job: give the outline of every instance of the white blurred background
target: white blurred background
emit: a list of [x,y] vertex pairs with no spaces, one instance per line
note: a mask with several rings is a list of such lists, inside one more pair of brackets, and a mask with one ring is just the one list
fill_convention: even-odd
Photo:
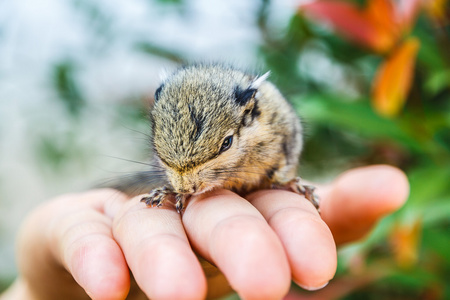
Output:
[[268,2],[256,0],[248,1],[233,0],[223,1],[194,0],[190,1],[136,0],[121,1],[93,0],[0,0],[0,291],[16,277],[14,257],[14,240],[20,224],[28,212],[41,203],[58,194],[82,190],[118,174],[142,167],[113,157],[144,161],[148,158],[147,142],[143,133],[147,133],[146,110],[159,81],[159,75],[163,69],[171,70],[181,61],[225,61],[257,70],[264,69],[264,64],[258,59],[257,52],[262,39],[255,12],[265,5],[269,12],[267,21],[274,32],[285,27],[299,2],[288,0]]

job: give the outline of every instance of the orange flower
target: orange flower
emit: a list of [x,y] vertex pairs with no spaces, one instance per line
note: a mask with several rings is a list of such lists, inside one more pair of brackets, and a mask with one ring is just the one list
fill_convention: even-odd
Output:
[[369,0],[364,10],[348,2],[333,0],[318,0],[301,6],[299,10],[317,19],[330,23],[335,30],[344,36],[358,44],[378,53],[386,54],[388,58],[378,70],[373,86],[373,95],[372,102],[375,109],[379,114],[386,116],[393,116],[399,113],[405,102],[408,95],[413,77],[416,56],[420,45],[419,41],[413,37],[403,41],[404,37],[410,32],[419,11],[423,0]]
[[418,39],[414,38],[409,38],[401,45],[391,53],[391,55],[378,70],[377,74],[373,83],[373,95],[372,99],[374,107],[379,114],[386,116],[396,116],[404,105],[406,98],[411,86],[414,68],[415,64],[415,60],[420,43]]
[[391,246],[393,251],[394,257],[396,261],[399,266],[405,268],[409,268],[415,265],[419,258],[419,251],[421,235],[422,227],[422,220],[419,218],[414,221],[413,224],[408,225],[401,225],[397,224],[394,228],[390,235],[389,240]]
[[446,13],[446,8],[448,4],[449,0],[424,0],[425,2],[425,8],[428,14],[431,18],[432,19],[441,26],[445,26],[445,25],[450,23],[449,18],[449,17]]
[[421,0],[401,0],[394,3],[390,0],[370,0],[365,8],[361,9],[349,2],[333,0],[318,0],[300,6],[300,10],[310,16],[328,23],[338,32],[349,39],[376,52],[384,53],[392,49],[404,33],[409,31],[420,7]]

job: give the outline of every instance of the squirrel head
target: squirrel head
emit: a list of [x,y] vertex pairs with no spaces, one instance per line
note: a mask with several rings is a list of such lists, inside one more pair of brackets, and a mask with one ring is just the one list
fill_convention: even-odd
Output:
[[221,185],[225,177],[224,171],[229,178],[229,172],[239,172],[239,163],[245,155],[248,155],[250,149],[246,149],[246,141],[253,135],[264,134],[259,129],[258,118],[261,112],[258,106],[258,87],[267,79],[268,73],[260,77],[251,76],[232,68],[218,65],[193,65],[179,69],[166,79],[156,91],[154,105],[151,111],[152,135],[152,144],[154,152],[165,169],[174,192],[184,194],[191,194],[200,193]]

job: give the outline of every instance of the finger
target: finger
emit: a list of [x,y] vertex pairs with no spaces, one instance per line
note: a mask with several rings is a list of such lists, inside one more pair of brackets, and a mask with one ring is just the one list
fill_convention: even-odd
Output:
[[316,290],[326,285],[330,279],[331,280],[335,273],[337,265],[337,257],[335,244],[331,232],[327,226],[322,220],[313,205],[303,197],[297,194],[291,192],[278,190],[265,190],[250,194],[247,198],[261,213],[275,232],[281,241],[287,254],[292,273],[293,280],[298,284],[308,290]]
[[279,240],[256,209],[246,200],[229,191],[219,190],[212,193],[195,197],[190,202],[183,216],[183,221],[187,233],[194,249],[202,256],[214,264],[223,272],[231,286],[243,299],[281,299],[288,291],[290,283],[290,269],[282,246]]
[[112,220],[103,213],[103,207],[106,202],[112,199],[119,202],[123,202],[128,198],[114,190],[104,190],[91,191],[86,193],[63,197],[50,204],[48,214],[59,217],[51,222],[48,231],[50,249],[57,261],[66,268],[76,281],[92,299],[122,299],[128,294],[130,282],[128,268],[122,253],[119,247],[112,237],[111,226]]
[[409,193],[409,183],[404,173],[398,169],[390,166],[382,165],[376,166],[364,167],[351,170],[343,174],[333,182],[330,186],[317,189],[321,199],[321,216],[330,228],[337,244],[341,244],[358,239],[367,234],[376,222],[382,217],[399,209],[405,202]]
[[203,299],[206,294],[206,280],[198,260],[192,250],[187,239],[179,214],[172,208],[163,207],[147,208],[138,197],[130,200],[114,218],[113,232],[124,253],[129,266],[138,285],[150,299]]

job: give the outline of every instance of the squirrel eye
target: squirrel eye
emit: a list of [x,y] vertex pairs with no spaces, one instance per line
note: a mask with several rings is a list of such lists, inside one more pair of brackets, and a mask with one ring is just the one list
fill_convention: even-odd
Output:
[[231,135],[225,138],[221,147],[220,152],[221,153],[227,150],[231,147],[233,140],[233,136]]

